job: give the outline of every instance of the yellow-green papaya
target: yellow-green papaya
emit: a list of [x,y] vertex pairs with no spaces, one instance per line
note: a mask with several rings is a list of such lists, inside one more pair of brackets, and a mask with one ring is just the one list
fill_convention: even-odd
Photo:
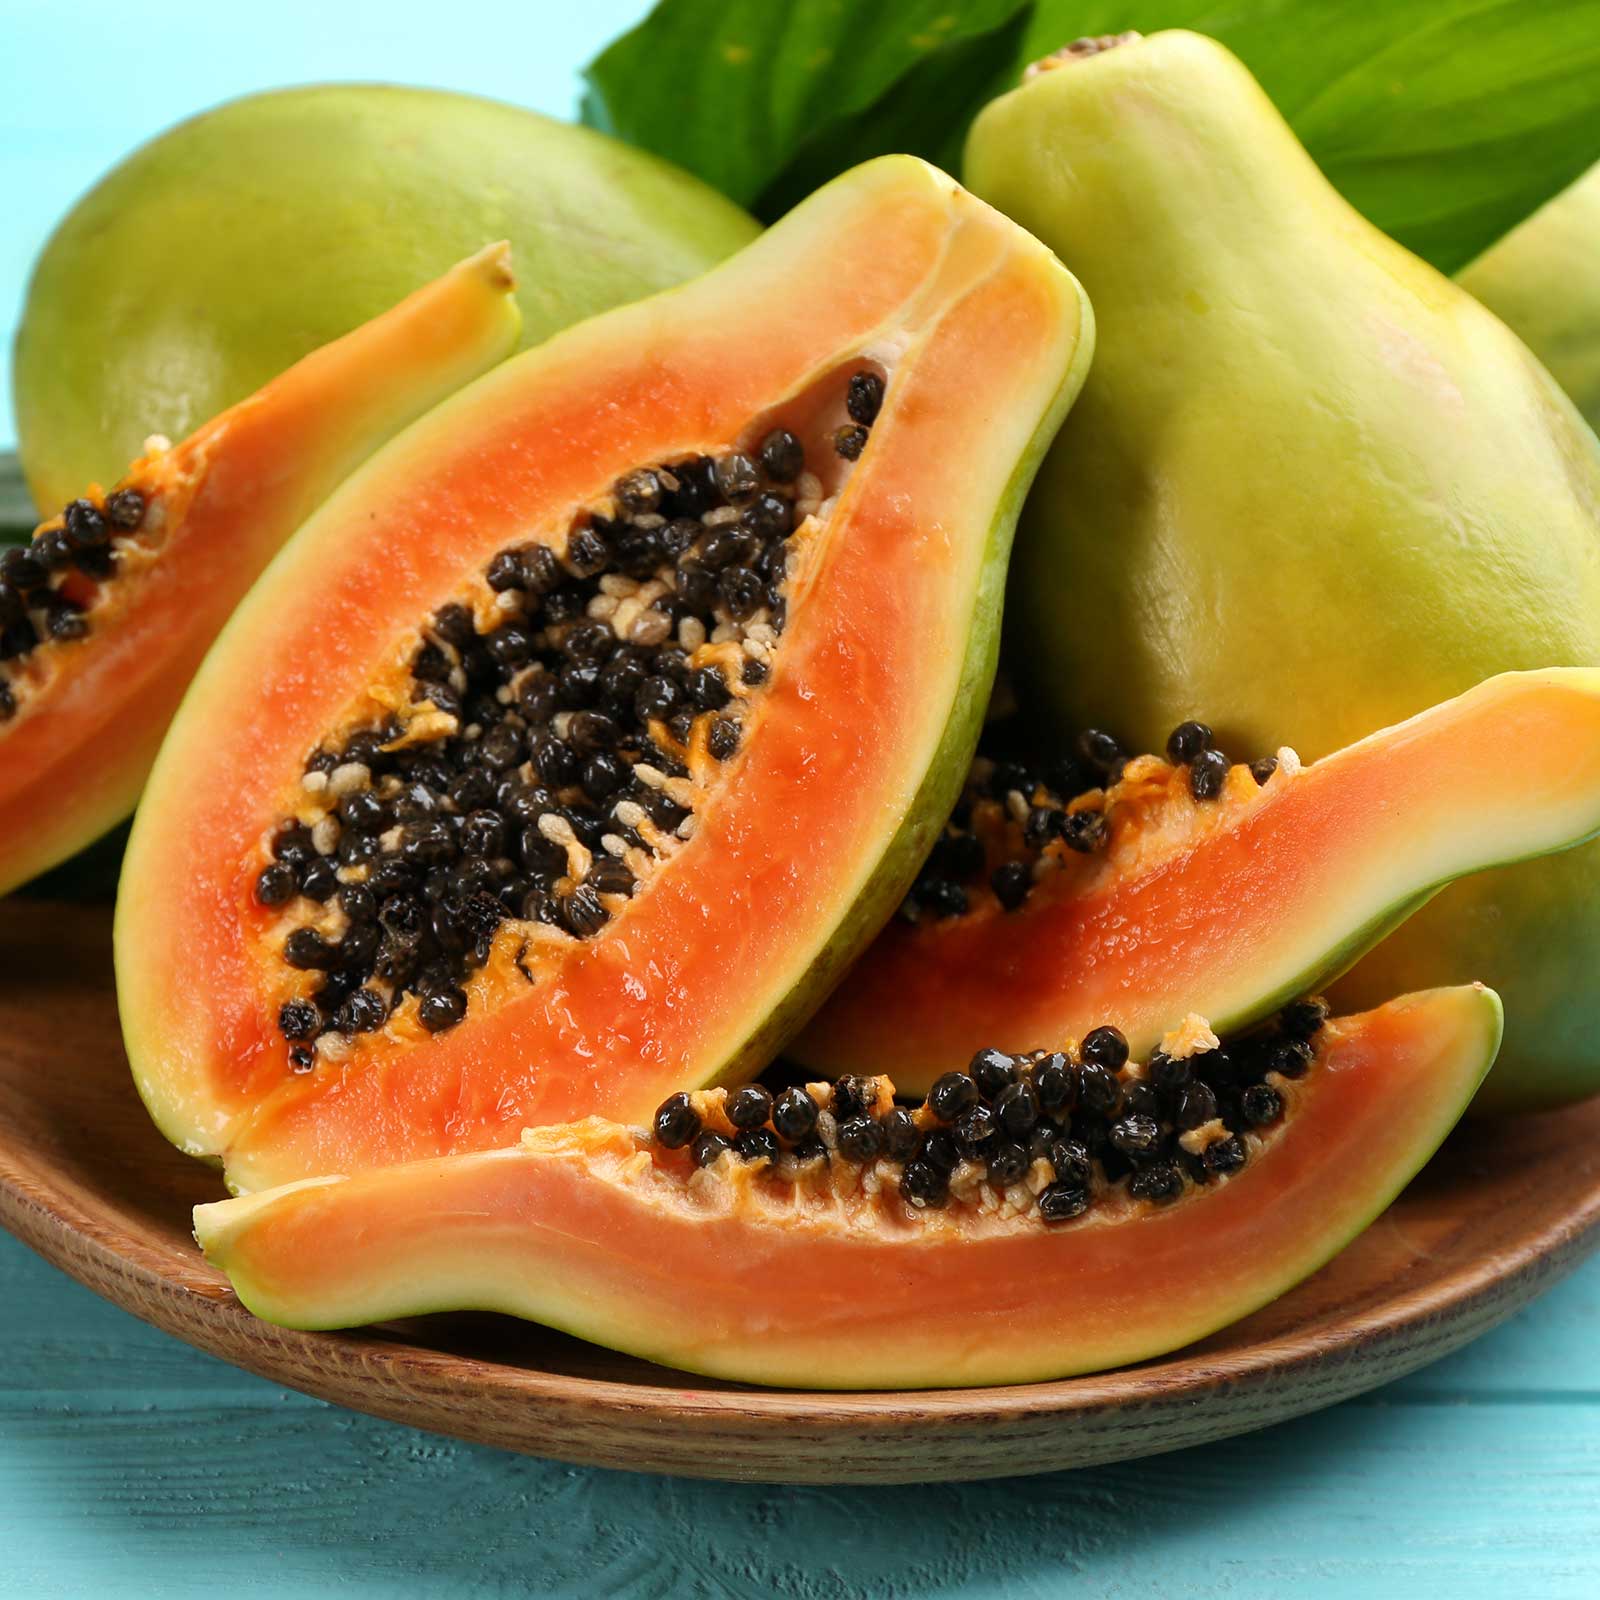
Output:
[[[1027,502],[1009,589],[1011,670],[1045,726],[1062,734],[1092,719],[1144,750],[1189,716],[1209,721],[1230,753],[1263,754],[1286,742],[1313,758],[1505,669],[1600,663],[1600,442],[1523,343],[1474,298],[1368,224],[1329,185],[1244,66],[1213,40],[1174,31],[1067,57],[984,109],[966,149],[967,184],[1051,245],[1087,287],[1101,332],[1094,369]],[[1507,1045],[1479,1108],[1548,1104],[1600,1090],[1600,848],[1518,868],[1454,888],[1361,964],[1345,997],[1473,977],[1494,984],[1507,1001]],[[1484,750],[1485,762],[1516,762],[1516,749]]]
[[1457,280],[1520,335],[1583,412],[1592,427],[1600,428],[1600,168],[1598,164],[1457,274]]
[[511,241],[525,348],[584,318],[696,276],[755,237],[756,225],[742,211],[686,172],[596,133],[497,102],[432,89],[346,84],[277,91],[236,100],[174,127],[134,152],[75,205],[48,242],[32,274],[16,344],[14,388],[20,455],[36,504],[51,513],[92,481],[112,482],[152,432],[179,439],[258,389],[302,357],[368,321],[466,256],[499,239]]

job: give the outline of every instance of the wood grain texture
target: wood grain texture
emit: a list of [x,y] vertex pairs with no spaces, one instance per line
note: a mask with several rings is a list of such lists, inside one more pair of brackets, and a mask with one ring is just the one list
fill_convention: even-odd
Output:
[[1375,1395],[1260,1433],[1094,1470],[966,1485],[795,1487],[704,1482],[566,1466],[463,1443],[351,1413],[247,1375],[132,1319],[0,1234],[0,1536],[6,1549],[0,1592],[42,1600],[147,1600],[159,1597],[472,1596],[732,1597],[1065,1600],[1067,1596],[1212,1600],[1391,1600],[1422,1588],[1454,1600],[1592,1600],[1600,1591],[1599,1259],[1480,1341]]
[[1600,1106],[1460,1135],[1393,1209],[1326,1270],[1257,1316],[1175,1357],[1105,1376],[1031,1386],[932,1393],[837,1395],[754,1390],[682,1376],[502,1318],[445,1316],[353,1335],[299,1334],[252,1319],[188,1239],[189,1207],[219,1192],[214,1175],[168,1148],[148,1122],[130,1084],[115,1027],[105,909],[18,902],[0,908],[0,1222],[74,1276],[156,1326],[261,1375],[374,1414],[515,1450],[605,1466],[747,1480],[859,1484],[969,1479],[1105,1463],[1222,1438],[1335,1403],[1436,1359],[1483,1332],[1572,1268],[1600,1238]]

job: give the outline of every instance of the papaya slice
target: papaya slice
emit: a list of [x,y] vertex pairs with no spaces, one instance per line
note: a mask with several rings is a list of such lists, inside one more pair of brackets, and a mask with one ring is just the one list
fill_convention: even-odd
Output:
[[988,1044],[1032,1049],[1109,1018],[1143,1051],[1191,1007],[1232,1031],[1331,979],[1457,876],[1578,845],[1600,830],[1600,673],[1580,668],[1498,675],[1456,698],[1303,768],[1289,749],[1247,766],[1205,747],[1210,732],[1194,722],[1175,731],[1168,756],[1125,759],[1105,734],[1089,731],[1058,785],[1070,798],[1048,793],[1026,768],[983,763],[903,915],[888,926],[790,1051],[822,1072],[887,1071],[905,1088],[920,1089]]
[[525,1126],[592,1112],[639,1120],[667,1093],[766,1060],[898,902],[963,779],[995,660],[999,598],[1014,519],[1036,462],[1081,382],[1090,349],[1089,309],[1072,277],[1030,237],[921,161],[886,157],[837,180],[729,262],[689,286],[594,320],[502,366],[409,430],[305,527],[241,607],[201,671],[163,750],[133,832],[116,917],[119,1000],[133,1072],[157,1123],[186,1150],[221,1157],[236,1188],[508,1143]]
[[[1194,1341],[1261,1306],[1322,1265],[1392,1200],[1443,1140],[1495,1057],[1502,1025],[1495,994],[1474,986],[1414,994],[1362,1015],[1318,1024],[1311,1045],[1277,1036],[1259,1058],[1270,1066],[1246,1091],[1277,1110],[1241,1135],[1209,1122],[1183,1134],[1196,1179],[1162,1157],[1113,1182],[1081,1144],[1093,1118],[1031,1109],[1038,1152],[1020,1177],[995,1182],[979,1160],[957,1159],[944,1194],[927,1198],[913,1178],[939,1140],[957,1142],[974,1116],[1005,1119],[1063,1069],[1061,1057],[1015,1064],[991,1101],[972,1096],[950,1126],[928,1106],[876,1116],[921,1123],[922,1156],[852,1160],[842,1148],[866,1117],[816,1116],[834,1144],[830,1154],[802,1160],[797,1150],[745,1159],[726,1147],[698,1166],[697,1146],[664,1148],[661,1137],[596,1118],[527,1131],[518,1147],[312,1181],[196,1208],[196,1237],[251,1311],[282,1325],[323,1329],[459,1307],[512,1312],[677,1368],[748,1382],[834,1389],[999,1384],[1062,1376],[1148,1359]],[[1181,1096],[1205,1089],[1205,1063],[1229,1055],[1194,1021],[1173,1048],[1196,1050],[1121,1071],[1122,1095]],[[735,1092],[695,1095],[697,1121],[750,1121]],[[1114,1108],[1110,1140],[1156,1117]],[[1151,1089],[1182,1070],[1189,1087]],[[1073,1065],[1087,1093],[1090,1064]],[[1095,1055],[1089,1038],[1070,1058]]]
[[31,543],[0,552],[0,893],[8,892],[93,841],[132,812],[163,735],[203,655],[241,596],[291,533],[344,477],[395,433],[512,351],[520,326],[507,246],[493,245],[344,337],[314,352],[176,445],[155,437],[109,493],[95,485],[36,530]]

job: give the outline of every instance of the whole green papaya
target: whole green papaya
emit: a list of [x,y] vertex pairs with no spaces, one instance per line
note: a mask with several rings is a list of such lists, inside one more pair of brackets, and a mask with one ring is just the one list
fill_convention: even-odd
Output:
[[136,151],[78,203],[49,240],[34,270],[16,343],[15,398],[21,457],[35,501],[53,510],[93,480],[112,481],[153,431],[180,438],[313,350],[363,323],[492,240],[511,240],[526,346],[590,315],[693,277],[750,240],[757,227],[744,213],[689,174],[598,134],[501,103],[445,92],[371,84],[297,88],[237,100],[173,128]]
[[1600,168],[1600,163],[1457,274],[1457,281],[1504,320],[1526,342],[1585,415],[1591,426],[1600,429]]
[[[1101,332],[1094,369],[1028,500],[1012,571],[1007,628],[1013,671],[1045,724],[1062,734],[1093,719],[1148,750],[1185,717],[1210,721],[1232,754],[1258,756],[1286,742],[1313,758],[1507,669],[1600,662],[1600,446],[1567,398],[1516,337],[1476,300],[1365,222],[1327,183],[1243,65],[1212,40],[1172,31],[1068,59],[985,108],[966,151],[967,184],[1048,242],[1086,285]],[[1361,995],[1477,977],[1500,989],[1507,1003],[1507,1044],[1479,1108],[1557,1103],[1600,1089],[1600,848],[1514,869],[1451,889],[1346,980]],[[1515,762],[1516,749],[1484,751],[1485,762]]]

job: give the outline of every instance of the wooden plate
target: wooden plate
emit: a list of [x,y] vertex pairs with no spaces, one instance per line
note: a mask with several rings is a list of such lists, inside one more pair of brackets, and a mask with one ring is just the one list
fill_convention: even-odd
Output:
[[201,1258],[189,1235],[189,1208],[222,1192],[214,1172],[174,1152],[150,1125],[130,1082],[116,1024],[106,908],[14,900],[0,907],[0,1222],[80,1281],[158,1327],[262,1376],[363,1411],[504,1448],[588,1464],[733,1479],[805,1482],[892,1482],[967,1479],[1104,1463],[1236,1434],[1346,1399],[1438,1358],[1502,1320],[1600,1244],[1600,1100],[1576,1111],[1461,1132],[1392,1209],[1328,1268],[1265,1311],[1174,1357],[1111,1374],[1032,1386],[852,1395],[750,1389],[677,1374],[506,1318],[436,1317],[354,1334],[296,1334],[254,1320]]

